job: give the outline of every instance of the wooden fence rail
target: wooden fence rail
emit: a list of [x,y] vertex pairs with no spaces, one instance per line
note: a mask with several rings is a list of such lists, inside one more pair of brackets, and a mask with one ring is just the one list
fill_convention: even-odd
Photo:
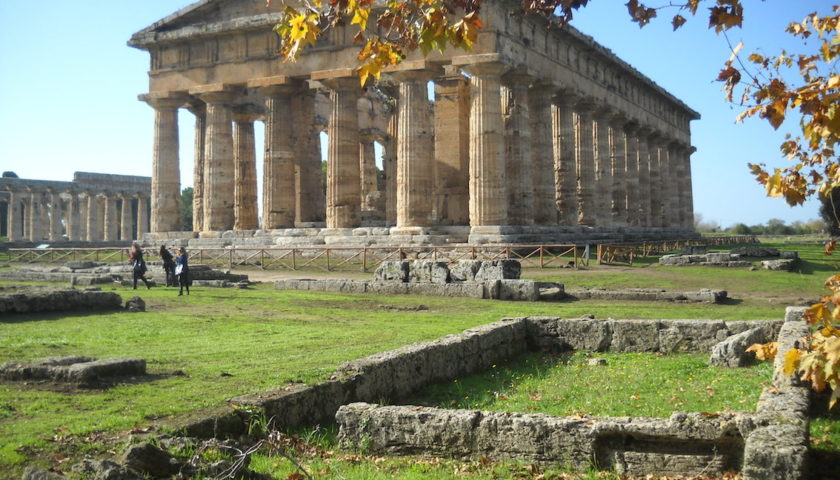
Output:
[[[360,269],[366,272],[376,268],[382,261],[424,259],[453,263],[463,259],[484,260],[517,259],[525,266],[544,268],[577,268],[582,265],[589,265],[589,245],[553,244],[546,245],[451,246],[355,247],[339,247],[317,246],[310,247],[264,248],[233,247],[229,248],[193,248],[189,252],[191,262],[219,268],[230,268],[250,266],[267,270],[287,269],[291,270],[314,269],[329,271]],[[127,262],[128,249],[100,248],[12,248],[7,250],[10,262],[21,263],[58,263],[76,260],[87,260],[101,262]],[[156,251],[146,250],[146,260],[156,260]]]
[[628,243],[614,244],[598,244],[596,257],[598,264],[609,264],[624,263],[632,265],[634,258],[665,254],[669,252],[680,251],[687,246],[724,246],[737,244],[758,243],[757,236],[716,236],[714,237],[703,237],[699,239],[679,240],[669,240],[657,242]]

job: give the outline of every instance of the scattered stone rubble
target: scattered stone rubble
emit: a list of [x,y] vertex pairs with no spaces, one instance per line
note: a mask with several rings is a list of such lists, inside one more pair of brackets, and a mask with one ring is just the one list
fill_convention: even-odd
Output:
[[59,311],[63,312],[101,310],[113,310],[120,309],[122,305],[122,299],[118,294],[111,292],[104,292],[97,288],[76,289],[72,288],[34,287],[24,287],[0,288],[0,313],[29,313]]
[[15,381],[42,380],[82,384],[90,384],[116,377],[146,375],[146,360],[129,357],[121,357],[99,360],[93,357],[77,356],[66,356],[64,357],[49,357],[32,362],[8,362],[0,365],[0,378]]
[[772,337],[766,329],[760,328],[752,328],[752,329],[733,335],[724,340],[713,347],[710,357],[710,365],[714,366],[735,368],[745,366],[751,363],[755,358],[754,354],[745,351],[752,345],[758,343],[765,343]]
[[659,260],[660,265],[677,266],[696,266],[701,265],[722,267],[749,267],[753,266],[752,262],[744,260],[744,258],[757,258],[778,257],[778,259],[761,261],[762,267],[769,270],[781,270],[790,271],[798,264],[798,253],[794,251],[780,251],[776,249],[753,246],[735,248],[729,252],[705,253],[695,253],[702,250],[691,247],[684,248],[682,254],[674,254],[661,256]]
[[[126,284],[130,284],[132,277],[132,267],[128,262],[113,264],[89,261],[69,261],[60,266],[42,265],[24,265],[10,271],[0,271],[0,280],[33,281],[66,282],[80,286],[102,284],[117,282]],[[236,287],[241,288],[249,283],[247,275],[233,274],[227,271],[216,270],[206,265],[190,265],[190,275],[194,285],[199,286],[224,287]],[[148,266],[147,278],[158,279],[157,284],[165,284],[165,274],[161,262],[149,261]]]

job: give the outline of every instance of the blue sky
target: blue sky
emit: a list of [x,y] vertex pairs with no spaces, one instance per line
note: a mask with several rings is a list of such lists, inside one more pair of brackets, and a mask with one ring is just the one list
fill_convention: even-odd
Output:
[[[74,170],[150,176],[153,132],[153,110],[135,97],[147,90],[148,53],[125,46],[131,34],[191,2],[183,0],[81,0],[0,0],[0,170],[12,170],[24,178],[70,180]],[[692,156],[695,210],[707,220],[715,220],[725,227],[737,222],[762,223],[773,217],[791,221],[817,218],[818,203],[812,201],[802,207],[790,208],[782,200],[766,198],[747,170],[746,162],[764,162],[774,167],[787,165],[777,150],[784,136],[758,118],[736,126],[733,121],[739,110],[725,103],[719,84],[712,82],[729,54],[725,39],[708,30],[703,16],[691,19],[682,29],[672,34],[667,14],[642,30],[628,20],[623,0],[594,0],[575,17],[574,24],[700,113],[703,119],[692,123],[692,139],[698,151]],[[796,49],[783,31],[788,22],[801,19],[813,10],[828,12],[833,0],[747,0],[745,28],[729,32],[732,43],[745,42],[744,52],[762,49],[767,55],[783,48]],[[193,116],[183,111],[180,116],[181,136],[182,186],[191,185]],[[648,2],[664,4],[666,0]]]

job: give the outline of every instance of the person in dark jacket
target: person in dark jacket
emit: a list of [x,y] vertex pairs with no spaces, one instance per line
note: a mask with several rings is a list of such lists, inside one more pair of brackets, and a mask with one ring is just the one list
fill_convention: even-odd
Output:
[[151,288],[145,276],[147,269],[147,267],[143,257],[143,252],[141,248],[138,244],[133,244],[129,256],[132,267],[133,281],[133,289],[137,289],[137,281],[139,277],[147,287],[147,290]]
[[174,272],[175,268],[175,264],[173,256],[164,245],[161,245],[159,255],[162,260],[166,278],[166,286],[176,286],[177,279]]
[[190,284],[188,260],[188,256],[185,248],[181,247],[179,250],[179,255],[175,258],[176,265],[176,269],[175,271],[177,275],[180,287],[179,296],[183,295],[184,288],[185,288],[188,296],[190,293],[189,288]]

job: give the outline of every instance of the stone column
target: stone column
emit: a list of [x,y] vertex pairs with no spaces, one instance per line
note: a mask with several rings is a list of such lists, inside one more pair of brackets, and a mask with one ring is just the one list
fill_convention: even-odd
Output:
[[233,193],[235,188],[235,155],[233,146],[232,117],[232,103],[241,92],[237,89],[224,84],[199,87],[189,91],[205,102],[206,106],[205,151],[203,194],[204,200],[204,216],[203,225],[204,231],[225,231],[233,229],[235,221],[235,201]]
[[661,167],[663,147],[663,140],[661,136],[658,132],[654,132],[649,138],[649,171],[650,221],[649,226],[656,227],[660,227],[664,226],[663,221],[662,202],[661,187],[662,189],[661,176]]
[[361,91],[357,76],[323,79],[323,83],[331,89],[330,96],[332,103],[328,127],[329,146],[328,152],[326,224],[328,228],[354,228],[360,226],[360,190],[358,110],[357,101]]
[[596,201],[596,169],[594,151],[594,130],[593,113],[594,105],[591,100],[585,99],[576,104],[576,109],[578,120],[576,141],[577,153],[577,169],[579,181],[577,187],[578,209],[578,224],[592,226],[597,224],[596,217],[597,208]]
[[142,195],[137,195],[137,239],[143,239],[143,234],[148,233],[148,217],[147,213],[148,205],[148,198]]
[[369,210],[367,203],[368,195],[378,191],[377,182],[377,173],[374,143],[375,137],[370,134],[364,134],[360,136],[359,152],[360,170],[361,177],[360,180],[360,199],[363,210]]
[[551,98],[555,89],[548,84],[533,84],[528,92],[528,103],[531,128],[531,143],[533,194],[533,211],[534,223],[538,225],[551,225],[556,223],[557,216],[556,211],[554,180],[554,163],[553,159]]
[[321,154],[321,148],[318,129],[315,124],[315,92],[309,88],[305,83],[292,98],[292,109],[300,120],[294,123],[296,140],[294,144],[296,154],[295,171],[295,226],[310,226],[325,219],[325,197],[322,177]]
[[82,234],[80,208],[79,193],[72,190],[68,192],[69,198],[67,203],[66,228],[67,238],[71,241],[80,241],[84,239]]
[[569,91],[561,91],[555,97],[551,106],[554,167],[554,175],[555,197],[558,221],[560,225],[578,225],[578,210],[577,187],[578,182],[576,136],[574,106],[580,97]]
[[436,201],[437,221],[444,225],[469,225],[469,129],[470,89],[469,82],[454,66],[445,66],[445,76],[435,80],[434,127],[436,186]]
[[518,73],[509,73],[503,77],[503,82],[508,89],[509,93],[504,99],[503,112],[505,113],[506,149],[506,167],[508,207],[508,223],[512,225],[534,225],[534,183],[533,179],[534,165],[531,147],[532,143],[531,121],[528,98],[529,86],[533,79],[529,75]]
[[22,238],[21,224],[20,195],[16,189],[8,188],[9,198],[7,218],[7,234],[10,242],[17,241]]
[[636,134],[638,153],[638,162],[637,166],[638,176],[638,199],[639,225],[643,227],[652,226],[650,212],[651,205],[649,168],[650,160],[649,138],[652,131],[650,128],[643,126],[637,129]]
[[504,129],[501,111],[501,75],[507,71],[507,67],[497,63],[478,63],[463,67],[470,74],[471,94],[470,131],[470,223],[471,227],[501,226],[508,224],[507,199],[505,182]]
[[29,227],[28,231],[29,235],[29,240],[33,242],[39,242],[42,240],[41,229],[41,216],[43,212],[42,196],[41,192],[35,190],[30,188],[29,193],[30,199],[28,213]]
[[681,192],[682,204],[682,227],[688,230],[694,230],[693,197],[692,173],[690,155],[697,150],[694,147],[688,145],[681,156],[681,161],[684,173],[683,177]]
[[638,168],[639,158],[637,129],[639,124],[633,123],[627,123],[624,127],[624,131],[626,150],[625,168],[626,174],[625,179],[627,203],[627,224],[630,226],[640,226],[639,201],[639,175]]
[[397,193],[397,159],[398,119],[399,117],[395,109],[389,118],[387,128],[388,137],[387,137],[384,145],[383,166],[385,178],[386,213],[385,211],[386,225],[391,226],[396,225],[397,211],[397,203],[396,199]]
[[182,94],[173,92],[161,92],[139,96],[155,109],[155,131],[154,140],[151,196],[152,202],[151,231],[157,232],[180,231],[180,177],[179,154],[178,109],[186,102],[186,96]]
[[434,76],[433,72],[419,70],[396,72],[393,76],[399,82],[397,156],[396,227],[391,233],[404,235],[422,233],[422,228],[432,224],[434,167],[434,143],[433,120],[428,105],[427,83]]
[[676,142],[666,140],[661,151],[660,162],[661,193],[663,226],[667,228],[675,229],[680,227],[678,218],[680,209],[679,204],[679,186],[680,178],[678,174],[678,164],[676,156],[677,145]]
[[116,200],[113,194],[109,192],[103,192],[104,202],[104,241],[114,241],[118,240],[118,216],[116,206]]
[[596,225],[609,227],[613,225],[612,214],[613,181],[612,176],[612,158],[609,131],[609,123],[611,116],[610,110],[602,107],[594,110],[594,118],[596,141],[595,146],[596,172],[595,203],[596,213]]
[[612,161],[612,210],[611,214],[614,225],[623,226],[628,226],[627,186],[627,167],[626,169],[627,148],[624,127],[626,120],[621,114],[611,116],[609,125],[610,145],[610,154]]
[[48,189],[49,201],[49,238],[50,242],[55,242],[63,240],[62,231],[62,223],[63,211],[60,196],[55,190],[50,188]]
[[292,109],[292,96],[300,89],[299,85],[286,83],[261,87],[260,91],[266,98],[265,149],[263,168],[263,230],[294,227],[296,210],[295,177],[295,143],[294,126],[296,121],[306,121],[306,119],[298,119]]
[[121,203],[120,220],[120,240],[124,241],[127,240],[133,240],[133,210],[132,199],[127,193],[121,193],[120,196]]
[[234,180],[234,201],[235,217],[234,230],[255,230],[259,228],[257,198],[256,160],[254,126],[256,115],[249,113],[237,113],[233,115],[234,125],[234,145],[235,157]]
[[[189,110],[195,117],[194,154],[193,187],[193,231],[200,232],[204,230],[203,226],[204,216],[204,179],[205,161],[204,148],[206,137],[206,108],[203,102],[197,101],[190,106]],[[138,238],[141,238],[139,223],[139,207],[140,203],[138,201]]]
[[98,203],[94,194],[89,190],[85,190],[86,200],[85,236],[85,240],[89,242],[97,241],[100,239],[96,237],[97,228],[97,221]]

